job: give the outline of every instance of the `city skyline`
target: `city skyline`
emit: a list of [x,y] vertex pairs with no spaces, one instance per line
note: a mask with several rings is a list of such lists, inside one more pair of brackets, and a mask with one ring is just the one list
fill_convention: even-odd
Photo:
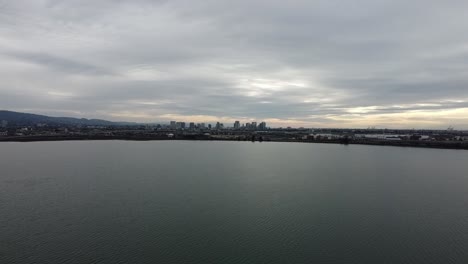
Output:
[[237,120],[232,124],[228,124],[224,125],[225,124],[221,122],[211,123],[203,123],[205,122],[199,123],[194,122],[178,121],[172,120],[167,124],[162,123],[157,125],[165,125],[173,129],[203,129],[209,126],[209,128],[213,127],[217,129],[222,129],[226,128],[235,129],[258,130],[260,131],[268,129],[266,122],[262,121],[257,123],[256,121],[242,123],[244,122]]
[[286,142],[353,144],[384,145],[458,149],[468,149],[468,130],[460,130],[450,127],[441,130],[421,129],[387,129],[371,127],[362,129],[358,128],[350,128],[342,129],[338,128],[290,127],[269,127],[265,121],[259,122],[255,121],[242,123],[238,120],[230,124],[224,124],[218,121],[214,124],[189,122],[172,120],[168,123],[149,123],[111,122],[104,120],[71,118],[67,117],[53,117],[24,113],[5,111],[0,110],[0,141],[7,142],[47,141],[64,140],[202,140],[209,141],[218,140],[223,141]]
[[468,129],[468,61],[464,59],[468,54],[468,19],[465,14],[468,7],[467,1],[384,1],[362,0],[350,2],[322,0],[316,1],[186,1],[112,0],[95,1],[20,0],[16,1],[0,1],[0,78],[0,109],[49,115],[150,123],[180,120],[197,123],[216,123],[233,124],[236,120],[266,122],[270,127],[403,128],[444,129],[451,126],[460,129]]

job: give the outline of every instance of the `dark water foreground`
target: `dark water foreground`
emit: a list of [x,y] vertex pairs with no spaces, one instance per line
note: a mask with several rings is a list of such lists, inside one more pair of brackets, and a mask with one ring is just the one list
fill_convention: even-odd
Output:
[[324,144],[170,141],[132,142],[128,141],[70,141],[66,142],[0,143],[0,263],[267,263],[468,263],[468,152],[453,150]]

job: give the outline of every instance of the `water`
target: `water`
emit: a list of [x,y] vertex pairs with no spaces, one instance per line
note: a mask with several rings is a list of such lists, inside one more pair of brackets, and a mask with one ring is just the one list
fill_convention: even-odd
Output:
[[0,143],[0,263],[204,263],[360,263],[468,263],[468,151],[368,146],[351,146],[320,144],[228,142],[170,142],[91,141],[75,142]]

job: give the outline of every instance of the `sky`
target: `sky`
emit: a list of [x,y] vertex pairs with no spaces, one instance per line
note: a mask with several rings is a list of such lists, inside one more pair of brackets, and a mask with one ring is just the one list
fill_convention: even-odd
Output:
[[186,0],[14,0],[0,0],[0,109],[49,115],[107,119],[115,121],[152,122],[184,121],[189,122],[223,122],[228,125],[236,120],[243,122],[266,121],[268,126],[359,128],[445,128],[468,129],[468,0],[339,0],[276,1],[272,0],[206,0],[202,1]]

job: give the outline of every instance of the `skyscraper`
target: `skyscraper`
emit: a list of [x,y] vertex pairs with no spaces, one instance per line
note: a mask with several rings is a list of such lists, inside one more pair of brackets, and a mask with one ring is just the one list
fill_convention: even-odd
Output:
[[257,130],[257,122],[252,122],[251,125],[251,129],[253,130]]
[[234,129],[239,129],[240,127],[240,122],[239,121],[235,121],[234,124]]
[[266,123],[265,122],[261,122],[258,127],[258,129],[262,131],[266,130]]

